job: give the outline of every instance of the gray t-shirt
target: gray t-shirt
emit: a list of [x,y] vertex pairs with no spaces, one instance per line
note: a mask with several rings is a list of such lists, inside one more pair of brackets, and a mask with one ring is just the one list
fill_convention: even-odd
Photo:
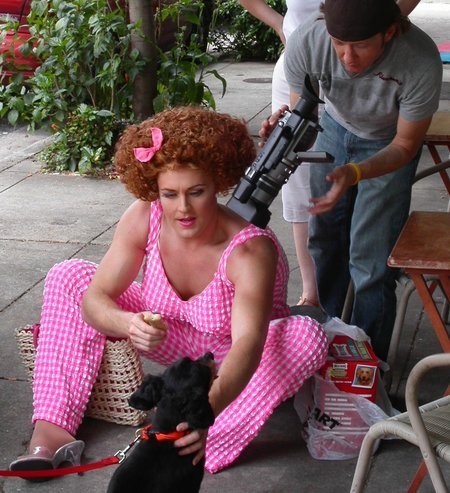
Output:
[[285,74],[291,90],[301,95],[304,78],[308,73],[315,88],[320,84],[327,113],[342,126],[359,137],[371,140],[386,139],[395,137],[398,115],[410,122],[421,120],[431,116],[438,109],[442,79],[442,64],[437,48],[431,38],[414,25],[405,33],[394,37],[387,45],[382,55],[371,67],[361,74],[352,74],[347,72],[337,56],[326,29],[325,23],[321,15],[315,14],[302,26],[293,32],[287,43],[285,58]]

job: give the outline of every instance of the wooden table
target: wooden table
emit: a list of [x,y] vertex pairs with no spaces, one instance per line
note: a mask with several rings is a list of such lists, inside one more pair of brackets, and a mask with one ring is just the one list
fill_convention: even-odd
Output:
[[[450,150],[450,111],[444,111],[442,112],[436,112],[433,117],[431,123],[424,140],[424,145],[427,146],[435,164],[439,164],[448,159]],[[440,171],[440,175],[449,194],[450,194],[450,179],[445,170]],[[442,146],[446,147],[446,156],[442,159],[437,148],[438,146]]]
[[437,337],[444,352],[450,352],[450,339],[445,323],[440,314],[433,297],[433,292],[437,284],[436,282],[428,285],[424,276],[429,275],[436,276],[446,299],[450,301],[450,212],[425,212],[413,211],[409,217],[388,259],[388,266],[404,269],[414,283]]

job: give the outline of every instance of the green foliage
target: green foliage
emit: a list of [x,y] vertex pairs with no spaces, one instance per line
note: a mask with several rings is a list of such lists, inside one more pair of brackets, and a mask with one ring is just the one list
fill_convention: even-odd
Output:
[[[114,130],[122,119],[132,119],[132,104],[133,82],[138,72],[145,64],[137,52],[131,48],[131,35],[138,27],[127,22],[127,14],[121,6],[109,0],[33,0],[28,18],[31,38],[21,49],[23,54],[32,53],[42,62],[31,78],[24,80],[21,72],[14,75],[8,83],[0,86],[0,117],[6,117],[11,126],[25,121],[32,130],[43,125],[50,125],[56,132],[55,141],[42,155],[46,168],[53,171],[77,170],[83,173],[91,172],[95,168],[102,168],[109,164],[112,152]],[[4,29],[16,27],[10,24]]]
[[[23,46],[22,52],[31,51],[43,62],[33,75],[24,85],[19,74],[0,94],[0,100],[3,104],[0,113],[1,117],[7,116],[11,124],[16,122],[14,110],[18,111],[20,120],[27,121],[32,129],[46,123],[55,123],[59,125],[81,104],[88,104],[97,109],[106,109],[112,112],[119,118],[129,118],[131,114],[132,84],[137,73],[144,63],[136,51],[131,50],[131,34],[135,28],[126,22],[126,13],[119,5],[107,0],[33,0],[28,20],[31,36],[30,41]],[[15,97],[23,98],[24,106],[18,109]]]
[[[178,43],[168,52],[160,54],[161,62],[158,74],[157,90],[158,94],[154,101],[154,108],[156,112],[172,107],[191,104],[201,105],[215,109],[215,99],[209,87],[205,81],[205,76],[211,74],[222,82],[222,97],[226,92],[226,80],[215,70],[206,70],[207,66],[212,62],[213,58],[208,53],[201,51],[197,42],[197,35],[193,34],[188,46]],[[177,33],[177,38],[181,37]]]
[[[158,94],[154,101],[154,108],[157,113],[164,109],[188,104],[201,105],[215,109],[215,99],[205,80],[206,75],[211,75],[219,80],[222,85],[222,97],[226,92],[226,80],[215,70],[207,70],[208,66],[214,61],[214,57],[205,51],[201,30],[204,5],[202,1],[179,0],[174,3],[164,6],[157,15],[160,23],[170,19],[177,27],[175,37],[175,42],[170,50],[164,52],[160,50],[160,63],[157,75],[157,90]],[[193,32],[187,33],[188,26],[198,27]]]
[[27,105],[29,104],[29,99],[27,93],[27,89],[24,85],[23,81],[23,77],[21,73],[16,74],[8,80],[5,74],[6,69],[12,72],[18,69],[21,70],[31,70],[31,68],[15,61],[14,50],[14,44],[21,42],[17,33],[18,27],[18,22],[12,21],[9,22],[5,21],[0,26],[0,45],[4,45],[6,35],[13,33],[13,40],[9,39],[11,43],[7,52],[3,47],[0,56],[0,117],[6,117],[11,125],[15,125],[19,119],[20,115],[24,113]]
[[[127,11],[120,6],[125,4],[116,0],[33,0],[28,18],[32,38],[21,48],[22,54],[32,53],[40,59],[41,65],[32,77],[26,80],[18,73],[6,84],[0,84],[0,118],[7,118],[11,125],[26,121],[31,129],[48,124],[56,133],[54,143],[40,155],[47,169],[54,171],[78,171],[82,173],[92,173],[110,164],[116,134],[122,122],[132,120],[132,105],[133,83],[137,75],[146,63],[131,45],[132,34],[141,35],[139,25],[127,23]],[[158,95],[155,101],[156,111],[179,105],[197,104],[215,108],[215,99],[204,79],[209,74],[221,81],[224,94],[227,82],[214,70],[207,70],[207,66],[213,61],[213,57],[205,52],[205,39],[203,31],[203,0],[167,0],[167,5],[157,10],[155,17],[157,31],[161,32],[168,21],[174,24],[175,36],[170,48],[164,52],[160,49],[160,60],[158,72]],[[17,24],[9,23],[1,28],[1,38],[8,29],[17,30]],[[2,66],[7,67],[11,59],[6,55],[0,61],[0,80]]]
[[[217,3],[215,25],[210,36],[211,42],[215,49],[226,55],[232,56],[239,60],[251,60],[276,61],[284,48],[276,32],[254,17],[241,6],[237,0],[223,0]],[[268,4],[277,11],[284,14],[286,6],[284,0],[266,0]]]
[[46,169],[50,171],[78,171],[83,174],[95,174],[99,169],[103,169],[111,163],[114,143],[122,125],[113,112],[106,110],[96,110],[91,105],[80,104],[68,117],[62,130],[57,132],[54,142],[41,153],[40,158],[44,161]]

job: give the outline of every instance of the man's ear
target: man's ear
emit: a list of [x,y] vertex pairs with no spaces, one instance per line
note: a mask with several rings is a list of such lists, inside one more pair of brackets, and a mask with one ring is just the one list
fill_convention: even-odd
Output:
[[135,392],[131,396],[129,400],[130,406],[136,409],[143,410],[150,410],[158,403],[162,396],[163,382],[162,378],[158,376],[147,375],[143,382]]
[[388,29],[384,32],[383,37],[383,39],[384,43],[388,43],[394,36],[396,33],[398,28],[396,24],[393,24],[388,27]]

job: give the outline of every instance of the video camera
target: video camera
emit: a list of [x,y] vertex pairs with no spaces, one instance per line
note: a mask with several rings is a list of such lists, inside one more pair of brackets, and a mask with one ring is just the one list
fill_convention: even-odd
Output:
[[282,187],[288,180],[290,176],[303,161],[316,163],[333,162],[334,158],[325,152],[306,152],[314,142],[318,132],[323,130],[317,122],[315,111],[318,104],[323,102],[314,93],[309,76],[306,75],[304,85],[304,90],[302,96],[292,112],[288,111],[279,119],[277,125],[273,130],[259,155],[246,171],[226,205],[240,216],[258,227],[265,228],[269,222],[271,214],[268,208]]

